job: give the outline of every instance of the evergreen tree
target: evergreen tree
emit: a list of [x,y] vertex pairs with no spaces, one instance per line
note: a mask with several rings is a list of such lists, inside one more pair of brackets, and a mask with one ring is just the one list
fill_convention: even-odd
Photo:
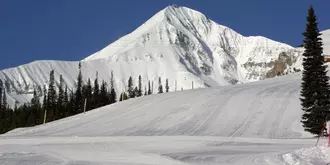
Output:
[[111,71],[111,77],[110,86],[111,84],[110,91],[110,104],[117,102],[117,94],[115,90],[115,85],[114,80],[113,71]]
[[62,75],[60,75],[60,83],[58,89],[59,87],[59,92],[57,102],[57,109],[55,115],[55,119],[60,119],[65,117],[65,111],[64,98],[65,100],[64,91],[64,81]]
[[65,88],[64,95],[64,106],[63,117],[66,117],[70,114],[69,103],[68,89],[67,85]]
[[77,84],[75,96],[75,105],[74,114],[80,113],[83,112],[83,106],[84,102],[82,94],[82,90],[83,84],[81,68],[81,64],[79,61],[79,72],[77,80]]
[[114,88],[111,88],[110,95],[110,104],[116,103],[117,101],[117,94]]
[[139,91],[138,87],[135,87],[134,90],[134,96],[138,96],[139,95]]
[[146,86],[145,89],[145,93],[144,94],[145,96],[148,95],[147,88]]
[[165,87],[167,94],[169,91],[169,86],[168,79],[166,79],[166,83]]
[[15,111],[19,108],[17,106],[18,102],[16,101],[15,102],[14,109]]
[[134,98],[135,96],[135,94],[133,86],[133,81],[131,76],[128,81],[128,92],[127,90],[129,97],[130,98]]
[[152,93],[150,81],[149,79],[148,84],[148,95],[151,95]]
[[159,84],[158,89],[158,93],[160,93],[158,94],[163,93],[163,88],[161,80],[161,77],[159,77],[158,86]]
[[42,122],[44,122],[47,117],[47,106],[48,108],[47,103],[47,93],[46,86],[44,86],[44,91],[43,92],[44,96],[43,101],[43,108],[42,106],[43,110],[43,113],[41,117],[42,118]]
[[302,117],[302,121],[304,129],[312,134],[319,135],[323,126],[323,123],[329,120],[330,101],[329,78],[326,74],[326,65],[324,65],[324,58],[323,53],[322,42],[320,36],[321,35],[317,26],[317,19],[312,5],[309,9],[307,19],[306,30],[303,34],[305,37],[304,42],[304,46],[305,50],[303,54],[303,67],[304,67],[302,79],[301,90],[301,101],[302,109],[304,113]]
[[140,74],[139,77],[138,88],[137,97],[139,97],[143,95],[142,90],[142,79]]
[[127,96],[126,92],[122,92],[122,94],[120,96],[119,101],[123,101],[128,99],[128,94]]
[[47,105],[47,121],[52,121],[56,119],[56,101],[57,97],[56,95],[55,84],[55,80],[54,71],[53,69],[50,73],[50,78],[48,90]]
[[68,108],[68,112],[69,112],[67,116],[75,115],[75,108],[76,108],[75,104],[76,98],[75,100],[75,95],[73,91],[71,91],[69,97]]
[[123,96],[124,92],[123,91],[120,95],[119,100],[120,101],[118,102],[123,101]]
[[64,93],[64,104],[66,105],[67,104],[69,100],[68,92],[68,88],[66,85]]
[[37,124],[41,124],[42,122],[42,116],[41,105],[38,94],[37,93],[36,89],[34,89],[33,96],[33,98],[31,100],[31,107],[30,122],[29,122],[31,127],[32,126],[33,126]]
[[96,78],[94,82],[94,85],[92,97],[92,109],[94,109],[100,107],[100,102],[99,104],[100,97],[99,99],[100,94],[100,90],[98,80],[98,71],[96,74]]
[[86,89],[85,93],[86,105],[86,111],[88,111],[92,109],[92,89],[93,91],[90,79],[88,79],[87,84],[85,89]]
[[110,100],[108,96],[107,85],[105,81],[103,81],[101,85],[100,94],[100,102],[101,104],[99,105],[103,106],[108,105],[110,102]]
[[6,90],[4,87],[3,91],[2,104],[2,109],[5,110],[7,109],[7,101]]
[[29,107],[27,107],[26,112],[27,110],[26,114],[27,112],[28,117],[25,125],[23,126],[29,126],[27,127],[35,126],[36,124],[36,115],[34,110],[33,110]]
[[113,71],[111,71],[110,80],[110,89],[115,88],[115,83],[114,78]]

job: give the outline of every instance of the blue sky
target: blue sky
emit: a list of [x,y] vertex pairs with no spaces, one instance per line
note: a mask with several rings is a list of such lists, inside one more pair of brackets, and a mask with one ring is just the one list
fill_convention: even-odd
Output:
[[171,4],[175,4],[189,7],[199,11],[205,14],[211,19],[218,23],[229,27],[244,35],[260,35],[265,36],[274,40],[287,43],[293,46],[299,45],[303,39],[301,34],[304,30],[307,11],[310,4],[314,6],[318,18],[320,30],[330,29],[330,0],[324,0],[89,0],[0,0],[0,52],[1,56],[0,65],[0,69],[16,66],[37,60],[80,60],[97,51],[109,44],[120,37],[132,31],[160,10]]

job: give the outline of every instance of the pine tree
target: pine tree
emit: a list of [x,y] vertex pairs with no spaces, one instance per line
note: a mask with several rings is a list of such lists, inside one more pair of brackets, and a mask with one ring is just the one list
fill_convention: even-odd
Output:
[[323,51],[321,38],[320,37],[320,33],[317,26],[317,19],[312,5],[309,9],[307,19],[306,30],[303,34],[305,37],[304,42],[304,46],[305,50],[303,54],[303,67],[304,67],[302,79],[301,90],[301,101],[302,109],[304,113],[302,117],[302,121],[304,129],[312,134],[319,135],[324,123],[327,120],[329,120],[330,100],[329,79],[326,74],[326,65],[324,65],[324,56],[322,55]]
[[37,124],[41,124],[42,122],[42,116],[41,105],[38,94],[37,93],[36,89],[34,89],[33,96],[33,98],[31,100],[31,109],[30,120],[32,120],[28,123],[32,124],[30,126],[36,125]]
[[75,100],[75,95],[73,91],[71,91],[69,97],[68,108],[68,112],[69,112],[68,116],[75,115],[75,108],[76,108],[75,104],[76,98]]
[[68,92],[68,88],[66,85],[64,95],[64,106],[63,117],[65,117],[69,116],[70,112],[69,105],[69,99]]
[[116,103],[117,101],[117,94],[114,88],[111,88],[110,93],[110,104]]
[[103,106],[108,105],[110,102],[110,100],[108,96],[107,85],[105,81],[103,81],[101,85],[100,94],[100,105]]
[[114,78],[113,71],[111,71],[110,80],[110,89],[115,88],[115,82]]
[[111,71],[111,77],[110,86],[111,84],[110,89],[110,97],[109,95],[110,99],[110,104],[117,102],[117,94],[115,90],[115,85],[114,80],[113,71]]
[[5,87],[3,91],[2,104],[2,109],[5,110],[7,109],[7,100],[6,91]]
[[135,87],[134,90],[134,96],[138,96],[139,95],[139,91],[138,87]]
[[64,104],[67,104],[69,99],[68,92],[68,88],[66,85],[64,93]]
[[150,81],[149,79],[148,84],[148,95],[151,95],[152,93]]
[[119,100],[119,102],[123,101],[123,96],[124,92],[123,91],[120,95]]
[[169,86],[168,79],[166,79],[166,84],[165,88],[167,93],[169,92]]
[[161,77],[159,77],[158,86],[159,84],[158,89],[158,93],[160,93],[158,94],[163,93],[163,88],[161,80]]
[[138,88],[137,97],[139,97],[143,95],[142,90],[142,79],[140,74],[139,77]]
[[52,121],[56,119],[56,101],[57,99],[55,87],[55,78],[54,71],[53,69],[50,73],[50,78],[48,90],[47,105],[47,121]]
[[57,102],[57,107],[55,115],[55,119],[60,119],[65,117],[65,111],[64,98],[65,100],[64,91],[64,81],[62,75],[60,75],[60,83],[58,89],[59,87],[59,92]]
[[127,94],[126,93],[125,91],[123,95],[123,100],[128,100],[129,98]]
[[79,61],[79,72],[77,80],[77,84],[75,96],[75,109],[74,114],[80,113],[83,112],[83,106],[84,102],[82,94],[82,90],[83,84],[81,68],[81,64]]
[[128,99],[128,94],[127,96],[126,92],[122,92],[120,96],[119,101],[123,101]]
[[129,98],[134,98],[135,96],[135,94],[133,86],[133,81],[131,76],[128,81],[128,92],[127,90]]
[[43,96],[44,94],[43,103],[42,110],[43,108],[43,113],[41,117],[42,118],[42,122],[46,122],[46,120],[45,120],[47,117],[47,106],[48,108],[47,103],[47,97],[48,93],[47,95],[46,85],[45,87],[44,85]]
[[85,89],[86,89],[85,93],[86,105],[86,111],[88,111],[92,109],[92,90],[93,90],[90,79],[88,79],[87,84]]
[[99,104],[100,97],[99,99],[100,93],[100,92],[98,80],[98,71],[96,74],[96,78],[94,82],[94,85],[92,97],[92,109],[94,109],[100,107],[100,102]]
[[145,89],[145,93],[144,94],[145,96],[148,95],[147,88],[146,86]]
[[27,110],[26,114],[27,112],[28,117],[26,121],[26,124],[23,126],[29,126],[27,127],[35,126],[36,124],[36,115],[34,110],[33,110],[29,107],[28,106],[26,110]]

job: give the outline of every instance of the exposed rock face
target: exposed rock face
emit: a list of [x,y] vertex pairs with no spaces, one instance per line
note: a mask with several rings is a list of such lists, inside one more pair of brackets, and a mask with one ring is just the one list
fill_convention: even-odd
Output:
[[[288,72],[292,73],[292,71],[289,71],[288,68],[293,66],[292,65],[297,62],[297,56],[293,55],[293,53],[291,52],[281,52],[277,60],[273,63],[273,65],[272,69],[268,71],[265,78],[270,78],[283,75],[288,74]],[[301,70],[298,68],[293,68],[293,72],[298,72]]]

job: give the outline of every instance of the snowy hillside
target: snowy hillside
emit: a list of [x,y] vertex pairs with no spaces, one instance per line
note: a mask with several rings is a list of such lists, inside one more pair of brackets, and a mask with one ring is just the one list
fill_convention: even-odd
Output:
[[242,137],[283,138],[296,138],[305,137],[303,129],[300,122],[301,112],[299,99],[300,83],[300,75],[298,74],[251,83],[239,85],[177,92],[133,99],[108,106],[83,114],[71,117],[43,125],[30,128],[14,130],[6,135],[39,136],[107,136],[136,135],[140,136],[151,135],[180,135],[209,136]]
[[[301,52],[288,45],[271,40],[264,37],[258,36],[245,37],[227,27],[220,25],[209,19],[200,12],[185,7],[169,6],[158,13],[134,31],[118,40],[96,53],[82,60],[83,77],[85,81],[89,78],[94,79],[98,70],[100,79],[109,82],[111,71],[114,71],[117,93],[124,91],[129,77],[132,76],[135,84],[137,84],[137,78],[141,74],[143,86],[147,85],[148,80],[154,83],[153,89],[156,91],[158,84],[158,77],[162,77],[163,83],[167,77],[169,79],[170,91],[175,91],[213,86],[237,84],[260,80],[289,72],[293,72],[302,65],[296,65]],[[31,99],[31,93],[35,87],[39,90],[45,85],[47,86],[50,71],[54,68],[57,81],[59,81],[59,75],[62,74],[66,83],[70,88],[74,88],[76,79],[78,72],[78,62],[52,61],[37,61],[25,65],[0,71],[0,78],[6,82],[9,98],[8,102],[12,105],[16,102],[23,103]],[[281,68],[280,70],[274,69],[278,63],[281,52],[287,52],[292,67]],[[286,61],[284,65],[288,65]]]
[[302,112],[300,106],[299,96],[300,86],[300,73],[294,75],[284,76],[257,82],[237,85],[169,93],[132,99],[67,118],[42,125],[29,128],[20,128],[0,136],[0,164],[19,165],[23,162],[27,165],[44,164],[87,165],[91,164],[104,165],[112,164],[123,165],[216,165],[276,165],[280,164],[323,165],[329,160],[329,148],[325,147],[326,139],[320,139],[320,147],[314,147],[316,140],[304,132],[300,122]]

